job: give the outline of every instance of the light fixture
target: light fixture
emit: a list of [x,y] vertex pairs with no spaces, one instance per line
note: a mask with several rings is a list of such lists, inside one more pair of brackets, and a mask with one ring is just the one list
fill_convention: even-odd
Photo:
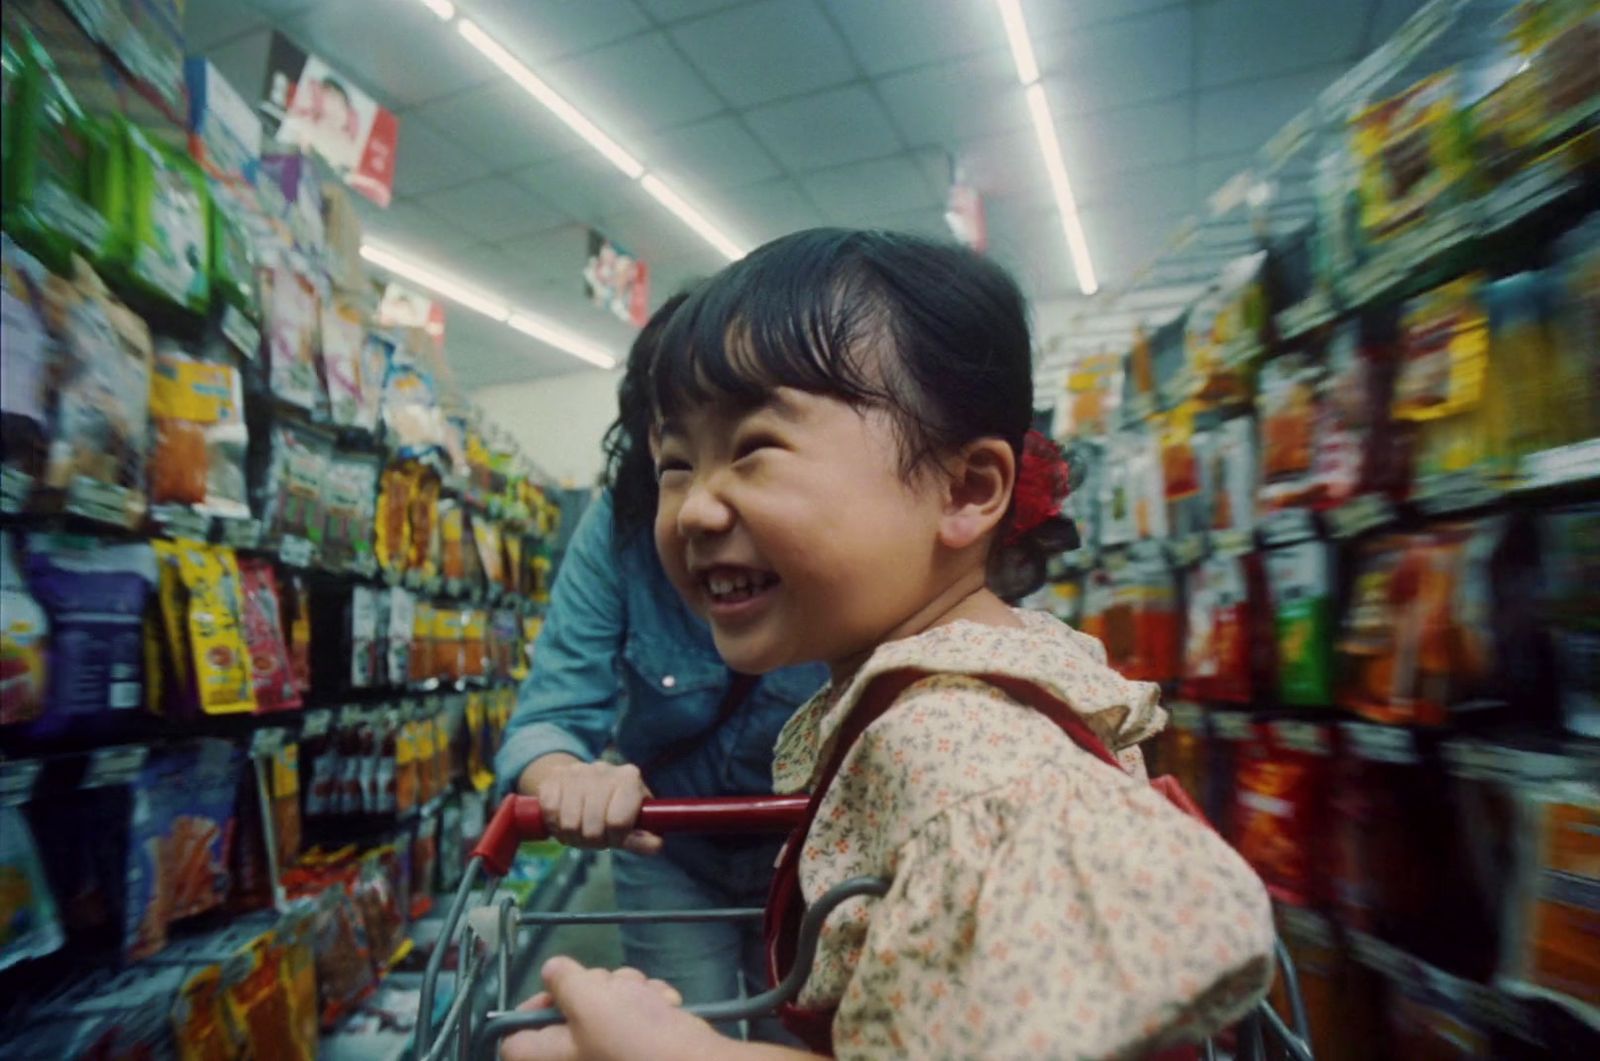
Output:
[[640,182],[642,188],[730,260],[736,260],[743,257],[748,251],[732,241],[711,223],[696,209],[653,174],[645,173]]
[[644,166],[607,135],[563,97],[518,60],[474,22],[464,18],[457,24],[458,33],[470,44],[567,125],[632,180],[636,180],[644,174]]
[[409,256],[389,248],[364,242],[360,251],[363,258],[395,275],[443,296],[459,304],[596,366],[606,369],[615,368],[616,359],[597,344],[582,338],[534,314],[521,310],[515,310],[500,300],[448,275],[418,264]]
[[425,6],[442,21],[449,22],[455,15],[456,9],[451,0],[419,0]]
[[1021,0],[997,0],[1019,79],[1024,87],[1027,105],[1071,256],[1079,287],[1084,295],[1094,295],[1099,287],[1061,148],[1021,8]]

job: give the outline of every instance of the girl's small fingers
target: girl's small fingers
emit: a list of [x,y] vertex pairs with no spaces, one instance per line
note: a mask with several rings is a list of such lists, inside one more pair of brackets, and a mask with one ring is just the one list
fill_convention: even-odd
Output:
[[613,977],[618,980],[639,983],[643,983],[648,980],[641,971],[635,968],[629,967],[623,967],[616,969],[613,973]]
[[660,979],[650,979],[648,982],[649,986],[655,989],[673,1006],[682,1006],[683,998],[680,992],[670,984]]
[[537,993],[518,1005],[517,1010],[522,1011],[534,1011],[551,1008],[554,1003],[553,999],[547,991],[542,991]]

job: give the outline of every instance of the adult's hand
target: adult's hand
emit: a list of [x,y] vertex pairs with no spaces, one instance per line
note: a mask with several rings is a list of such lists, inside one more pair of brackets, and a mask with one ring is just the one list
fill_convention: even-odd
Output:
[[544,756],[529,765],[519,780],[518,790],[538,798],[550,836],[570,846],[585,848],[618,847],[638,854],[653,855],[660,851],[664,842],[658,835],[634,828],[643,800],[651,796],[638,768],[631,764],[587,763],[561,753]]

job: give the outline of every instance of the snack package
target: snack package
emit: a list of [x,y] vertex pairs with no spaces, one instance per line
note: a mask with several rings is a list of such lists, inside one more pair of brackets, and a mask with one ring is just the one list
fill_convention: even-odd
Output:
[[396,357],[391,360],[385,380],[382,404],[382,417],[387,433],[403,460],[421,457],[431,450],[443,450],[446,442],[446,424],[433,379],[409,358]]
[[155,136],[130,123],[121,122],[120,129],[127,185],[127,213],[116,253],[120,271],[147,296],[194,313],[204,313],[210,302],[210,195],[204,175],[191,159],[159,142]]
[[1250,703],[1254,694],[1256,663],[1252,654],[1252,639],[1262,605],[1259,593],[1254,591],[1251,568],[1259,564],[1253,557],[1211,555],[1185,574],[1187,616],[1182,669],[1182,694],[1199,700]]
[[41,858],[25,818],[16,807],[0,806],[0,971],[18,962],[53,953],[63,945],[65,936]]
[[57,270],[67,270],[73,253],[96,258],[102,253],[114,226],[108,214],[106,175],[114,152],[105,130],[89,119],[56,70],[53,60],[32,33],[23,31],[21,37],[14,87],[8,85],[6,142],[4,222],[6,231]]
[[186,979],[173,1004],[172,1023],[179,1061],[212,1061],[240,1056],[243,1044],[237,1040],[223,1004],[221,965],[207,964],[200,967]]
[[335,293],[323,305],[321,311],[321,344],[323,375],[326,383],[331,422],[342,427],[361,427],[363,400],[363,347],[367,336],[366,321],[360,307],[352,297]]
[[283,954],[272,932],[266,932],[224,966],[223,985],[227,1011],[232,1025],[242,1031],[249,1057],[295,1059],[299,1053],[292,1021],[291,1004],[282,971]]
[[393,878],[396,850],[391,844],[370,851],[362,860],[359,875],[352,891],[352,897],[361,915],[376,964],[383,969],[396,957],[404,940],[409,898],[402,902]]
[[311,686],[311,641],[310,594],[304,577],[297,573],[289,573],[283,584],[284,611],[290,664],[295,684],[302,694],[309,693]]
[[1332,546],[1320,541],[1308,541],[1267,551],[1266,562],[1276,624],[1278,695],[1283,704],[1298,706],[1321,706],[1333,703],[1331,647],[1334,625]]
[[1411,484],[1412,425],[1397,423],[1390,415],[1399,363],[1394,354],[1391,321],[1382,314],[1370,314],[1358,320],[1344,321],[1331,333],[1326,350],[1327,374],[1320,383],[1318,402],[1320,417],[1313,471],[1322,504],[1336,507],[1363,493],[1383,495],[1396,500],[1404,498]]
[[1167,534],[1167,512],[1159,449],[1153,435],[1144,431],[1127,431],[1114,436],[1109,441],[1100,492],[1101,545],[1110,546],[1151,538],[1165,538]]
[[28,590],[14,548],[13,536],[8,532],[0,532],[0,726],[30,722],[42,715],[46,705],[47,651],[50,629],[48,617]]
[[1084,632],[1100,638],[1106,645],[1108,664],[1128,678],[1160,682],[1177,679],[1179,673],[1180,649],[1178,633],[1179,618],[1174,577],[1164,563],[1153,561],[1132,561],[1102,580],[1102,572],[1092,573],[1085,592]]
[[442,538],[438,520],[441,485],[439,477],[431,471],[423,470],[416,489],[410,495],[408,510],[409,530],[409,549],[405,568],[425,581],[433,579],[439,575],[442,547]]
[[1361,231],[1368,244],[1381,243],[1457,201],[1470,171],[1470,155],[1463,113],[1457,108],[1455,74],[1449,71],[1421,79],[1393,97],[1375,103],[1351,119],[1353,152],[1360,176]]
[[1070,362],[1065,385],[1067,400],[1057,406],[1054,434],[1060,437],[1102,436],[1108,433],[1117,420],[1123,386],[1124,354],[1079,354]]
[[143,516],[145,505],[144,482],[149,430],[149,401],[153,358],[150,334],[144,321],[112,297],[98,276],[80,259],[74,259],[74,281],[52,278],[46,289],[52,318],[58,322],[59,360],[55,373],[54,429],[46,472],[47,486],[68,493],[68,506],[100,513],[108,520],[130,527]]
[[469,546],[466,513],[460,502],[452,498],[442,498],[438,504],[438,520],[441,545],[441,560],[440,573],[447,583],[463,583],[467,575],[465,551]]
[[1547,630],[1553,649],[1561,722],[1568,731],[1590,737],[1600,737],[1600,642],[1600,504],[1551,510],[1538,516],[1543,589],[1539,625]]
[[359,399],[353,410],[353,426],[368,431],[376,431],[379,423],[385,383],[391,361],[395,355],[396,345],[392,339],[380,332],[366,331],[361,346],[359,372]]
[[50,368],[53,346],[43,315],[45,305],[44,284],[47,274],[42,264],[15,245],[8,234],[0,237],[0,467],[6,481],[0,500],[0,511],[15,512],[25,507],[34,480],[43,475],[48,449]]
[[387,627],[387,646],[385,659],[387,685],[404,686],[411,680],[411,652],[415,626],[416,598],[407,590],[396,588],[389,593],[389,615]]
[[1566,379],[1564,359],[1556,350],[1554,333],[1549,326],[1551,280],[1544,272],[1522,272],[1484,285],[1482,302],[1488,318],[1489,348],[1483,400],[1484,430],[1495,472],[1506,478],[1515,474],[1519,457],[1567,442],[1560,432],[1560,401],[1551,402],[1557,387],[1580,382]]
[[320,544],[320,557],[328,569],[362,573],[377,570],[373,547],[381,463],[375,455],[334,452],[327,462],[323,491],[324,520]]
[[378,609],[388,603],[381,599],[380,591],[366,585],[358,585],[352,588],[350,615],[350,641],[351,645],[349,679],[350,687],[357,689],[371,688],[379,684],[380,666],[386,654],[387,645],[380,645],[378,638]]
[[308,542],[314,547],[322,542],[326,521],[326,497],[331,464],[332,440],[325,432],[281,418],[274,424],[271,434],[271,459],[266,479],[262,518],[268,533],[278,540],[292,538]]
[[1246,417],[1236,417],[1225,421],[1207,433],[1207,442],[1200,455],[1208,466],[1202,470],[1202,482],[1207,485],[1205,499],[1209,506],[1208,529],[1214,532],[1236,533],[1245,541],[1254,531],[1257,472],[1253,423]]
[[254,684],[250,653],[245,634],[245,609],[242,579],[233,550],[184,540],[153,543],[163,565],[162,604],[168,637],[176,693],[182,706],[193,704],[208,715],[255,711]]
[[29,535],[25,566],[31,592],[46,612],[52,634],[47,700],[49,714],[63,718],[93,713],[137,709],[144,704],[144,652],[141,627],[148,597],[156,581],[156,556],[148,544],[109,544],[101,540],[61,535]]
[[1331,727],[1314,723],[1277,722],[1256,725],[1253,739],[1239,745],[1235,767],[1234,843],[1242,856],[1260,874],[1274,900],[1298,906],[1312,906],[1322,901],[1326,874],[1323,855],[1332,767],[1333,740]]
[[1600,435],[1600,217],[1593,217],[1562,236],[1555,245],[1551,296],[1555,339],[1553,350],[1556,359],[1549,374],[1549,390],[1545,404],[1552,437],[1566,444]]
[[1321,387],[1322,369],[1305,353],[1288,353],[1266,363],[1261,370],[1257,403],[1261,436],[1261,470],[1260,505],[1266,511],[1299,506],[1314,506],[1321,498],[1311,471],[1319,445],[1317,430],[1320,418],[1317,397]]
[[[168,339],[157,345],[150,394],[153,442],[149,460],[149,499],[152,504],[173,504],[199,508],[206,503],[210,453],[208,431],[222,420],[235,422],[242,428],[244,421],[236,370],[227,365],[200,361]],[[241,485],[244,471],[237,472]]]
[[277,862],[281,870],[294,865],[299,858],[303,843],[303,834],[300,800],[299,744],[286,740],[272,755],[268,773]]
[[291,251],[280,255],[264,274],[269,382],[273,394],[296,406],[311,411],[321,409],[327,400],[317,368],[320,349],[319,326],[321,295],[316,282]]
[[375,533],[375,555],[381,571],[398,574],[404,572],[410,552],[410,514],[411,495],[417,488],[421,472],[420,466],[409,463],[390,464],[381,472]]
[[319,892],[309,892],[315,899],[312,933],[314,944],[318,991],[322,1004],[322,1028],[330,1029],[340,1015],[354,1005],[372,989],[376,982],[371,948],[363,921],[352,900],[349,890],[349,873],[323,884]]
[[1202,462],[1199,455],[1204,450],[1205,440],[1197,437],[1194,425],[1195,410],[1192,403],[1186,403],[1157,418],[1162,473],[1164,502],[1166,507],[1168,527],[1173,537],[1179,538],[1203,533],[1206,529],[1206,512]]
[[213,296],[224,305],[222,332],[245,358],[255,360],[260,354],[260,333],[258,325],[262,318],[260,283],[261,266],[246,217],[249,207],[242,201],[245,194],[225,185],[213,183],[210,240],[211,275],[210,280]]
[[243,598],[243,630],[249,649],[257,710],[267,712],[299,708],[302,700],[294,678],[284,629],[284,613],[276,576],[270,561],[257,557],[245,557],[238,560]]
[[1481,278],[1469,275],[1408,302],[1401,328],[1401,368],[1395,385],[1393,417],[1416,424],[1416,478],[1425,492],[1429,482],[1458,472],[1487,471],[1491,462],[1500,455],[1490,407],[1486,405],[1486,379],[1490,370],[1488,320],[1481,301]]
[[431,891],[437,870],[441,816],[440,808],[436,804],[423,813],[412,836],[410,864],[411,871],[409,920],[413,923],[426,915],[432,907]]

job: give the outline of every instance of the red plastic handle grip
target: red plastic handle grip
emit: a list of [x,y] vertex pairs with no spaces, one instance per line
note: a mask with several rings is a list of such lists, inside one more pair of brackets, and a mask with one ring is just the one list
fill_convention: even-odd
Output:
[[[799,824],[809,799],[805,796],[754,796],[744,797],[645,800],[635,827],[654,833],[783,833]],[[499,806],[472,854],[483,859],[489,872],[503,876],[508,872],[517,847],[522,841],[548,839],[542,808],[535,797],[508,796]]]

